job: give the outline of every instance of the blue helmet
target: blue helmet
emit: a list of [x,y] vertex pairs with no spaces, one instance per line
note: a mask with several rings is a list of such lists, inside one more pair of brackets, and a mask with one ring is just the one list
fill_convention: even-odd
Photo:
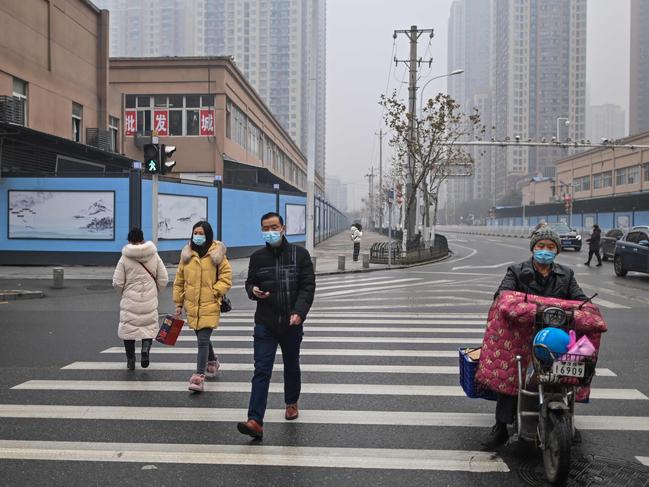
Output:
[[534,351],[535,354],[538,359],[544,361],[552,361],[552,358],[544,347],[535,347],[538,345],[543,345],[556,356],[567,352],[568,346],[570,339],[569,335],[563,330],[559,328],[549,327],[543,329],[537,333],[533,341]]

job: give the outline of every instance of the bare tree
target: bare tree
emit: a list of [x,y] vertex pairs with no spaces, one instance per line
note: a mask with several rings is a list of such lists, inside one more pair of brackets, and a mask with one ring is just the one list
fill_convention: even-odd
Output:
[[413,232],[416,221],[417,192],[421,192],[425,204],[424,226],[431,227],[430,209],[431,203],[434,208],[432,222],[434,228],[436,221],[437,205],[440,186],[447,178],[457,176],[470,176],[473,172],[473,158],[457,142],[480,136],[485,132],[477,108],[469,116],[461,112],[459,104],[449,95],[440,93],[426,103],[418,116],[409,112],[405,103],[399,99],[395,90],[390,97],[381,95],[380,105],[384,107],[384,121],[390,132],[389,144],[393,149],[392,173],[400,180],[405,181],[409,186],[404,203],[405,209],[404,236],[403,241],[404,249],[408,239],[413,237],[407,231]]

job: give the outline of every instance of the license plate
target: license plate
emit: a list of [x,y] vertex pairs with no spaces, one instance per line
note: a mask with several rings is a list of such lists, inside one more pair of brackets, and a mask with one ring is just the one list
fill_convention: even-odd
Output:
[[553,364],[553,374],[560,376],[575,377],[584,377],[585,371],[585,364],[581,362],[569,361],[555,361]]
[[569,240],[562,240],[562,244],[566,245],[567,244],[571,244],[571,241]]

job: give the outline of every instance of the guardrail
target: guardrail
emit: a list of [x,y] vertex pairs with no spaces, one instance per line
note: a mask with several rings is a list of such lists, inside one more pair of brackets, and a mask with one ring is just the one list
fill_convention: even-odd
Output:
[[468,226],[456,225],[454,226],[444,226],[438,227],[440,230],[449,232],[465,234],[486,236],[505,237],[522,238],[529,239],[534,229],[533,227],[514,227],[492,226]]
[[370,249],[370,264],[388,264],[388,255],[390,252],[391,263],[395,265],[410,265],[439,259],[445,257],[449,254],[448,242],[445,236],[436,233],[434,243],[431,247],[420,246],[416,248],[405,251],[401,251],[401,243],[397,241],[375,242]]

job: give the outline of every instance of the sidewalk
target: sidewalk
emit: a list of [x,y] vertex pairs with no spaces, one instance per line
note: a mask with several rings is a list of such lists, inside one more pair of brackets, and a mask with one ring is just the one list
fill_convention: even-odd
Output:
[[[322,275],[338,273],[338,255],[345,255],[346,259],[345,266],[345,272],[347,273],[386,269],[387,265],[371,265],[369,269],[363,269],[361,256],[358,262],[352,262],[352,253],[353,247],[347,230],[317,245],[313,251],[316,258],[316,273]],[[41,279],[52,279],[52,266],[0,266],[0,280]],[[89,280],[112,280],[114,267],[100,266],[68,266],[64,268],[64,279]],[[234,278],[246,279],[249,258],[231,259],[230,261],[233,271]],[[365,230],[361,246],[361,254],[368,253],[372,244],[378,241],[386,241],[387,237]],[[176,265],[167,265],[170,281],[175,277]]]

